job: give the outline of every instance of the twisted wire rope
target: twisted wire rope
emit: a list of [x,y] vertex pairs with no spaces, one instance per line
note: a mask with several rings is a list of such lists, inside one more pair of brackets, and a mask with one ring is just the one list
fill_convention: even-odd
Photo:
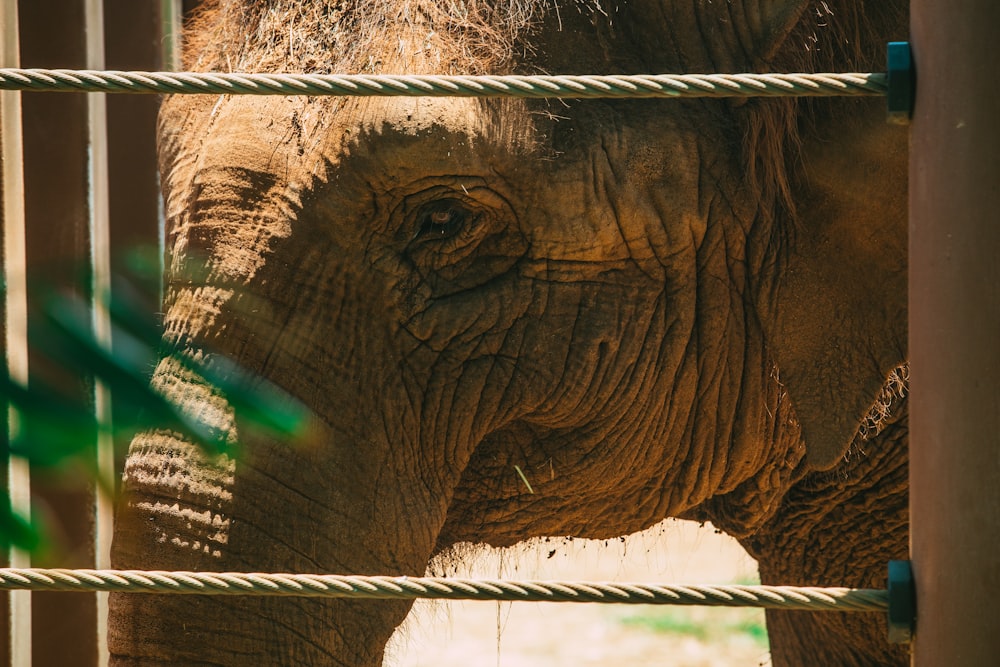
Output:
[[0,569],[0,590],[87,591],[229,595],[294,596],[375,599],[434,599],[659,604],[869,612],[885,612],[888,608],[888,592],[884,590],[777,586],[744,586],[666,585],[631,583],[483,580],[421,577],[353,576],[340,575],[188,572],[117,570],[17,569]]
[[884,73],[624,75],[540,76],[337,75],[333,74],[270,74],[110,71],[51,69],[0,69],[0,90],[127,93],[378,96],[581,98],[646,98],[832,96],[859,96],[886,95],[888,76]]
[[[834,96],[870,96],[887,94],[887,75],[880,73],[653,75],[603,76],[427,76],[401,75],[240,74],[26,69],[0,69],[0,90],[117,93],[477,97],[582,98],[648,98]],[[660,604],[870,612],[888,611],[888,594],[886,590],[776,586],[723,586],[480,580],[444,578],[286,574],[42,569],[0,569],[0,590],[90,591],[230,595],[299,596],[375,599],[435,599]]]

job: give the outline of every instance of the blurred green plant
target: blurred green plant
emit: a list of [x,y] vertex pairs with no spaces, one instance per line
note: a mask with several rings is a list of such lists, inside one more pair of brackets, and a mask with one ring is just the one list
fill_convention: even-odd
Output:
[[[769,645],[763,609],[749,608],[682,607],[643,605],[635,608],[633,612],[618,619],[624,625],[656,633],[689,636],[703,642],[715,643],[725,641],[738,641],[742,638],[748,639],[761,648],[767,649]],[[760,584],[759,576],[743,576],[732,584],[751,586]]]
[[745,636],[762,648],[768,648],[768,640],[763,611],[754,609],[734,609],[649,606],[618,619],[623,625],[657,633],[688,636],[704,642],[733,641]]
[[[100,478],[95,455],[98,434],[109,435],[121,443],[140,431],[154,429],[173,430],[211,452],[238,455],[238,444],[231,443],[227,434],[184,411],[148,383],[157,361],[170,356],[225,397],[243,429],[292,441],[305,430],[309,416],[308,409],[281,390],[216,353],[197,358],[162,340],[160,323],[150,307],[160,279],[151,269],[160,265],[137,251],[125,264],[130,270],[115,276],[112,289],[97,297],[111,318],[113,347],[100,342],[95,334],[90,305],[80,294],[50,289],[31,289],[33,309],[29,321],[29,338],[34,360],[41,360],[27,385],[12,379],[7,372],[0,373],[0,400],[4,401],[16,427],[7,429],[6,454],[26,460],[33,469],[56,471],[75,466],[85,471],[105,494],[114,490],[114,481]],[[46,545],[46,529],[34,518],[23,517],[13,510],[8,494],[0,505],[0,547],[36,552]],[[110,390],[115,406],[115,420],[101,419],[94,411],[93,388],[98,381]]]

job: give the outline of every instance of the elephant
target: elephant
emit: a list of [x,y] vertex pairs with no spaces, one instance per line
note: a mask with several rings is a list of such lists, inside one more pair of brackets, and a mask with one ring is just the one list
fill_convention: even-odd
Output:
[[[201,95],[165,98],[158,119],[158,151],[167,227],[163,335],[168,347],[191,359],[230,359],[309,408],[310,425],[295,444],[245,427],[222,394],[173,354],[159,360],[151,383],[176,405],[240,444],[236,452],[207,450],[173,428],[153,428],[134,437],[125,465],[112,552],[114,568],[420,576],[431,558],[462,542],[508,546],[533,536],[618,537],[674,516],[708,521],[735,537],[759,560],[763,583],[883,587],[886,561],[906,555],[907,528],[905,363],[907,352],[906,130],[887,123],[880,99],[545,100]],[[188,18],[183,36],[185,69],[201,71],[436,74],[880,71],[885,41],[907,35],[907,4],[899,1],[711,0],[211,0]],[[113,664],[382,664],[385,642],[410,609],[410,602],[114,594],[110,600],[109,641]],[[887,644],[880,615],[768,612],[774,665],[906,664],[906,649]]]

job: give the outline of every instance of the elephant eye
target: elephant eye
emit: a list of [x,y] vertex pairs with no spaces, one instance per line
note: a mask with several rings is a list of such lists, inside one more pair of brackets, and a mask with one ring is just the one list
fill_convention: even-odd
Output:
[[472,211],[460,202],[456,200],[440,200],[425,206],[418,214],[416,238],[429,240],[450,238],[462,230],[465,225],[475,217]]

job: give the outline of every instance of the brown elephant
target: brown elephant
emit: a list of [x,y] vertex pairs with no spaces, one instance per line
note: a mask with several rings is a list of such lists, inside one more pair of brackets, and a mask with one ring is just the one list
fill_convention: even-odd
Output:
[[[242,430],[223,396],[172,357],[162,360],[152,381],[185,410],[241,441],[240,456],[210,455],[171,429],[140,434],[130,447],[116,529],[113,566],[133,568],[421,575],[431,557],[462,541],[506,545],[540,534],[604,538],[635,532],[672,515],[708,519],[741,540],[759,560],[764,582],[881,586],[885,562],[906,550],[905,420],[897,410],[877,440],[856,437],[889,375],[906,357],[906,134],[886,122],[881,100],[511,101],[469,99],[199,96],[168,99],[161,109],[158,144],[169,232],[165,337],[192,356],[226,354],[308,405],[316,419],[306,443],[297,447]],[[470,73],[601,73],[879,70],[886,40],[906,37],[906,3],[796,0],[370,0],[214,0],[189,22],[185,35],[187,68],[214,71]],[[409,610],[408,602],[114,595],[110,639],[114,664],[303,664],[378,665],[387,639]],[[904,664],[905,652],[886,643],[878,615],[770,614],[775,665]]]

